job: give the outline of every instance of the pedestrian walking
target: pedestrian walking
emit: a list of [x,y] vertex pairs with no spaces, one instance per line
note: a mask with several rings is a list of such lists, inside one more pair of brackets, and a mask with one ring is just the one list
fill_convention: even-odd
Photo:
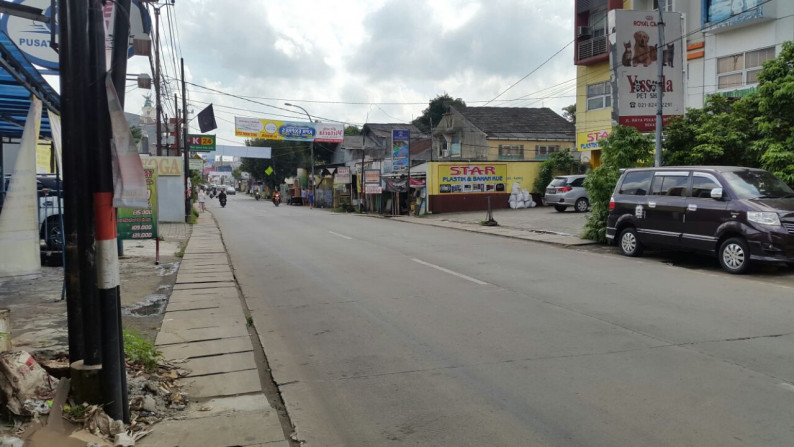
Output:
[[307,189],[302,189],[301,191],[302,205],[306,205],[308,202],[308,193]]
[[310,190],[308,193],[308,200],[310,209],[313,208],[314,197],[314,193]]
[[203,190],[198,192],[198,201],[202,214],[205,210],[205,203],[206,197],[204,192]]

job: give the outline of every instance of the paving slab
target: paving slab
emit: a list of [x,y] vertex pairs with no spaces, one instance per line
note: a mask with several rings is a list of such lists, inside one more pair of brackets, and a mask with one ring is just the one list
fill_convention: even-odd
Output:
[[245,352],[254,350],[253,349],[249,336],[244,336],[240,337],[228,338],[217,340],[203,341],[164,346],[160,349],[164,358],[168,360],[177,360],[239,352]]
[[205,375],[251,370],[256,370],[257,366],[255,361],[253,352],[243,352],[245,353],[224,354],[215,356],[192,359],[179,366],[190,371],[188,378],[192,378]]
[[180,310],[167,310],[164,317],[164,320],[188,319],[211,319],[216,318],[225,320],[231,317],[236,321],[245,316],[238,302],[236,307],[232,306],[219,307],[215,308]]
[[233,326],[190,329],[174,331],[170,332],[160,331],[156,338],[155,345],[160,346],[189,343],[194,342],[207,341],[247,336],[248,332],[247,328],[241,325],[233,325]]
[[158,424],[153,432],[136,443],[136,445],[146,447],[200,446],[205,447],[251,446],[261,445],[272,447],[289,447],[289,443],[284,438],[277,413],[272,409],[268,411],[236,412],[230,414],[183,420],[165,421]]
[[226,272],[198,273],[194,274],[187,274],[180,272],[177,277],[176,284],[203,283],[209,283],[225,281],[233,281],[234,277],[230,270]]
[[226,327],[238,325],[246,326],[246,318],[242,314],[239,316],[218,316],[210,318],[165,318],[160,331],[171,332],[193,329],[217,327]]
[[239,296],[236,288],[211,288],[209,289],[198,289],[174,291],[169,299],[169,304],[174,303],[181,303],[205,301],[215,299],[220,301],[232,299],[237,299],[239,303]]
[[261,385],[259,375],[257,370],[247,370],[203,376],[183,378],[180,383],[187,394],[192,398],[206,398],[222,396],[229,396],[250,393],[261,392]]
[[204,283],[193,283],[175,284],[173,290],[185,290],[198,289],[221,288],[227,288],[231,287],[236,289],[236,283],[233,281],[218,281],[220,282]]
[[239,305],[239,298],[230,296],[216,296],[202,295],[201,298],[196,298],[191,300],[185,299],[174,301],[169,301],[166,312],[171,312],[189,310],[218,308],[234,306],[235,304]]

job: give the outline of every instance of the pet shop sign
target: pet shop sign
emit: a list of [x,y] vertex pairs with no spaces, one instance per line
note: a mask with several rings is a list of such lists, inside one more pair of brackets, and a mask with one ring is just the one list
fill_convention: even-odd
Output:
[[[664,44],[661,58],[658,53],[659,44],[658,13],[646,11],[614,10],[609,13],[609,28],[616,30],[610,35],[611,63],[617,68],[612,72],[613,118],[621,125],[634,127],[643,132],[654,131],[659,91],[662,91],[663,119],[666,123],[673,116],[684,115],[683,77],[683,54],[681,41],[674,36],[682,36],[682,17],[680,13],[664,13],[664,34],[669,37],[669,43]],[[663,65],[663,74],[661,84],[658,80],[658,63]]]

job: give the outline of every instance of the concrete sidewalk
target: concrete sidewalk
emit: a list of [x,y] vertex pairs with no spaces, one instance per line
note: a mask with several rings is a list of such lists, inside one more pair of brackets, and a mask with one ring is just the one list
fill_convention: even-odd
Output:
[[193,227],[156,343],[166,360],[180,362],[179,366],[192,372],[180,382],[190,401],[184,419],[159,422],[152,433],[138,442],[139,446],[279,446],[288,447],[289,443],[286,439],[276,410],[271,407],[263,393],[262,379],[255,360],[254,351],[238,289],[219,229],[209,213],[203,213]]

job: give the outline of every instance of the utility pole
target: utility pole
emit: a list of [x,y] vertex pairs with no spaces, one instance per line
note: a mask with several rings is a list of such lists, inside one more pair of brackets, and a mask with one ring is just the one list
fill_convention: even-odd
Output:
[[[315,201],[317,200],[315,195],[314,174],[315,173],[314,168],[314,138],[310,142],[311,176],[310,181],[311,191]],[[302,110],[306,114],[309,119],[309,123],[314,123],[309,113],[303,107],[289,103],[285,103],[284,105],[298,108]]]
[[662,152],[663,102],[664,79],[663,72],[663,49],[665,45],[664,34],[664,22],[662,8],[662,2],[659,2],[658,8],[659,14],[659,19],[657,23],[657,27],[659,35],[659,41],[657,48],[658,81],[656,90],[657,94],[656,132],[655,151],[655,166],[659,168],[662,164],[661,156]]
[[155,47],[155,84],[156,106],[156,131],[157,135],[156,148],[158,157],[162,155],[162,135],[161,120],[162,110],[160,89],[161,87],[161,76],[160,53],[160,31],[159,26],[160,8],[155,7],[155,30],[156,34]]
[[175,155],[180,156],[182,153],[180,148],[181,136],[181,118],[179,114],[179,106],[177,94],[175,92],[174,97],[175,104],[174,133],[174,141]]
[[184,164],[183,169],[184,173],[185,197],[185,216],[186,222],[188,222],[192,213],[191,206],[191,195],[188,189],[189,163],[189,153],[187,141],[188,135],[187,107],[186,102],[186,87],[184,65],[184,59],[180,57],[181,63],[182,93],[183,113],[183,138],[182,140],[184,145],[183,154]]

